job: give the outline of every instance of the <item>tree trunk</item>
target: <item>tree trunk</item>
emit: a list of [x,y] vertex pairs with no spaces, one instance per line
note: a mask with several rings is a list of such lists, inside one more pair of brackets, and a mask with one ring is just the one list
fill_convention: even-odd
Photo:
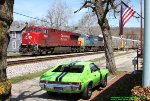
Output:
[[116,70],[116,67],[114,57],[112,42],[111,34],[110,29],[110,25],[109,27],[108,21],[106,17],[106,15],[107,11],[104,11],[102,0],[97,0],[96,3],[95,11],[98,19],[98,23],[101,29],[103,35],[105,46],[104,44],[105,48],[106,64],[106,68],[108,68],[110,72],[110,73],[115,74]]
[[8,31],[10,24],[11,26],[13,15],[13,8],[14,0],[0,0],[0,101],[6,101],[10,100],[11,92],[11,84],[9,80],[8,81],[6,73],[7,63],[7,48],[9,41],[9,35],[7,35],[7,31]]

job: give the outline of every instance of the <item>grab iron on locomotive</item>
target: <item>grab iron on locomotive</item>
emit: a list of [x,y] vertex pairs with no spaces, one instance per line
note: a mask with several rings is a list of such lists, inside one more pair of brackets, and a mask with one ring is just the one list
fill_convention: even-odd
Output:
[[[83,34],[75,33],[67,31],[63,31],[51,28],[39,26],[31,26],[25,29],[27,30],[22,34],[22,40],[21,45],[19,51],[22,54],[29,54],[36,55],[52,53],[57,53],[74,52],[78,52],[91,51],[95,51],[104,50],[104,43],[102,35],[97,36],[93,35]],[[118,47],[122,48],[126,48],[125,47],[129,49],[132,48],[138,48],[138,46],[140,42],[139,40],[125,39],[126,38],[121,39],[118,37],[116,37],[112,36],[113,45],[114,49],[118,49]],[[121,41],[121,45],[120,43]]]

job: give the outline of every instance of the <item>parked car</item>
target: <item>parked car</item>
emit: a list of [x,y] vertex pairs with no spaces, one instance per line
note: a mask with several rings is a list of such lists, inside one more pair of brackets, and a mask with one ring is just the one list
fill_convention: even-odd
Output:
[[70,62],[59,65],[54,67],[43,74],[40,78],[40,82],[39,84],[42,89],[46,91],[47,91],[48,94],[51,94],[52,92],[67,93],[80,93],[84,99],[87,99],[91,97],[92,93],[92,88],[96,86],[100,85],[103,87],[105,87],[107,84],[107,79],[108,71],[107,69],[103,69],[98,67],[92,62],[86,62],[76,61],[74,62]]

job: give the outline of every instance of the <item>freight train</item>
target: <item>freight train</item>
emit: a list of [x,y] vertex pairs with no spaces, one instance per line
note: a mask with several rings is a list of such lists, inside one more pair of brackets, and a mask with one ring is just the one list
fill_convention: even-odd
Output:
[[[75,33],[67,31],[64,31],[56,29],[46,27],[38,26],[31,26],[25,29],[27,30],[22,34],[22,40],[20,48],[19,47],[19,52],[22,54],[29,54],[36,55],[52,53],[58,53],[75,52],[80,52],[91,51],[95,51],[104,50],[104,43],[102,35],[96,36],[92,35]],[[139,42],[141,41],[128,39],[123,38],[122,40],[118,37],[116,37],[112,36],[113,45],[114,49],[118,49],[118,47],[125,48],[123,47],[132,48],[138,48]],[[121,45],[119,44],[122,43]]]

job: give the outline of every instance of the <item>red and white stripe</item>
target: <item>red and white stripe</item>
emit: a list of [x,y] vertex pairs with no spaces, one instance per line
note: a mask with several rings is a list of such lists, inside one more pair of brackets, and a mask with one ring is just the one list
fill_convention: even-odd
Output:
[[123,27],[127,22],[127,20],[128,22],[130,18],[134,15],[135,11],[130,7],[126,8],[122,15],[122,17]]

